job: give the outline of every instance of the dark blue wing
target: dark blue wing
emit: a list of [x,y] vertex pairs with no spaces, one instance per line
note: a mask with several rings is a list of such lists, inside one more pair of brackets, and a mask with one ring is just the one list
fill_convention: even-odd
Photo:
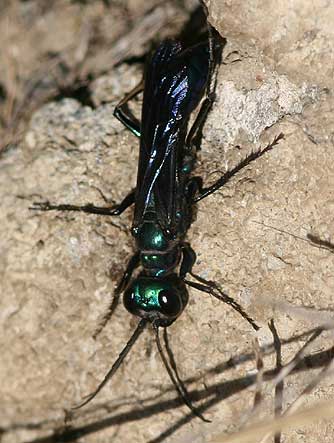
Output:
[[142,112],[140,150],[137,182],[134,226],[139,226],[148,208],[155,211],[162,229],[166,231],[172,231],[176,221],[176,196],[179,183],[179,168],[181,167],[188,120],[191,113],[198,104],[204,92],[209,72],[209,55],[208,44],[201,44],[183,51],[179,42],[165,41],[159,47],[146,67],[144,92]]

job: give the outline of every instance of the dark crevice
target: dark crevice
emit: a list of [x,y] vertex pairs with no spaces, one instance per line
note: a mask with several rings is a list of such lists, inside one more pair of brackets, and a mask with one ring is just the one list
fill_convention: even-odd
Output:
[[1,83],[0,84],[0,104],[6,100],[7,96],[7,94],[5,86]]
[[124,59],[115,65],[116,67],[121,65],[124,64],[128,65],[129,66],[139,64],[143,64],[146,62],[147,56],[148,55],[146,52],[145,54],[137,56],[129,56],[129,57]]
[[204,11],[202,6],[197,6],[191,13],[187,21],[176,38],[180,41],[184,47],[189,47],[194,45],[202,41],[207,40],[208,36],[207,31],[207,19]]
[[56,101],[60,101],[65,98],[72,98],[80,102],[84,106],[88,106],[94,109],[96,107],[92,99],[90,87],[88,83],[84,84],[78,84],[80,85],[75,84],[62,87],[59,88],[59,93],[52,99]]

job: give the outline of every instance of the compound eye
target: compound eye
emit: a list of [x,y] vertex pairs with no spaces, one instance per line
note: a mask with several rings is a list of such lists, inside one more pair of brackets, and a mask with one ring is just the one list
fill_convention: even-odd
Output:
[[159,296],[158,296],[160,308],[161,313],[169,317],[175,317],[181,312],[181,308],[182,308],[180,299],[178,295],[175,291],[172,291],[164,289],[159,292]]
[[130,289],[129,289],[125,291],[123,299],[123,303],[126,309],[131,313],[136,315],[138,307],[137,308],[137,303],[136,301],[134,292]]

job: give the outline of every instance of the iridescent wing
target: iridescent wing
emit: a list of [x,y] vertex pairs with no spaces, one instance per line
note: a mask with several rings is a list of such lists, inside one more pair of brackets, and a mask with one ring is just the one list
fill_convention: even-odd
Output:
[[140,225],[147,210],[154,208],[159,223],[164,232],[175,235],[175,230],[177,214],[177,194],[184,151],[184,147],[189,116],[199,103],[204,93],[209,74],[209,52],[208,43],[198,45],[183,51],[180,43],[172,41],[165,41],[159,47],[146,67],[144,92],[142,112],[140,150],[135,205],[134,228]]

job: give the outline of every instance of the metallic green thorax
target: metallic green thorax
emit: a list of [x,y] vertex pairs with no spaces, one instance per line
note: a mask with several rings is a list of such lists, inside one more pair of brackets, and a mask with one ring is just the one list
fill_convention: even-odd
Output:
[[138,228],[133,229],[132,233],[136,239],[137,247],[140,252],[140,260],[143,267],[150,276],[161,276],[168,273],[178,265],[180,258],[180,248],[175,246],[175,241],[170,239],[163,231],[158,222],[154,209],[154,202],[152,201],[151,210],[146,213],[142,224]]

